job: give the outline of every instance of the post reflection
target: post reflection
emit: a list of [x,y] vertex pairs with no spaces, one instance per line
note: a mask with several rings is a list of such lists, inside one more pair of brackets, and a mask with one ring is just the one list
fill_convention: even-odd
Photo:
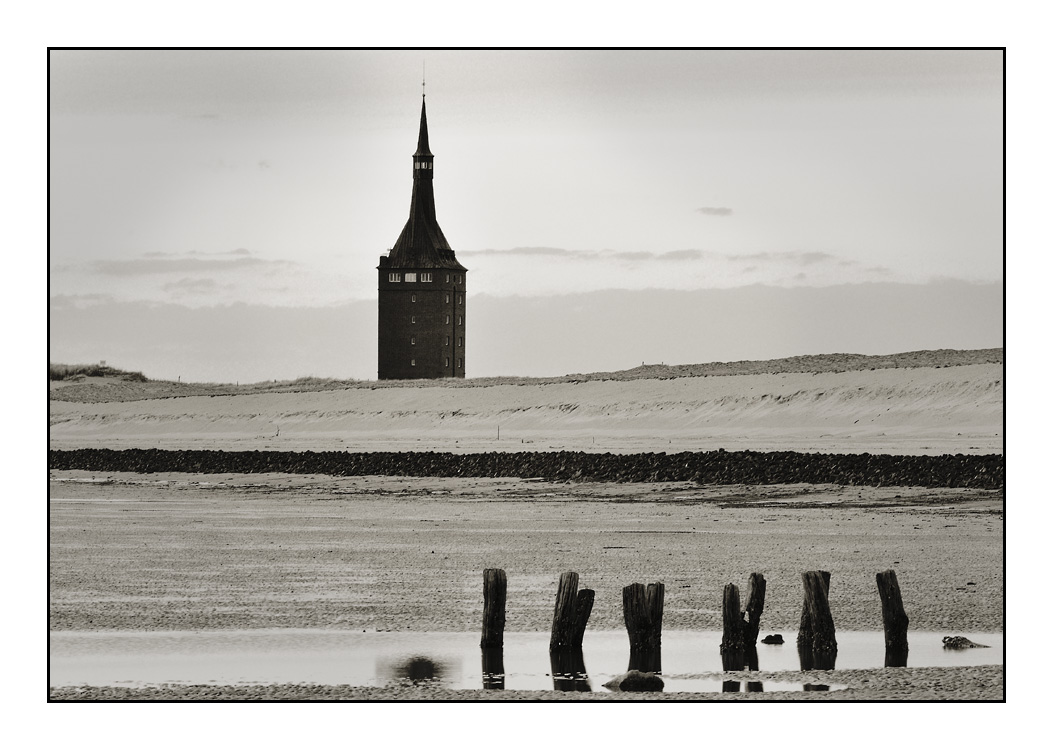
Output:
[[799,646],[798,651],[801,671],[820,670],[834,670],[835,666],[837,653],[836,649],[825,651],[820,650],[816,651],[807,646]]
[[573,649],[550,651],[550,663],[554,689],[558,691],[571,692],[591,692],[591,685],[589,681],[584,661],[582,649]]
[[505,686],[505,673],[503,661],[503,647],[482,648],[482,681],[484,690],[503,690]]
[[659,645],[658,647],[649,649],[645,648],[630,648],[630,656],[627,671],[637,670],[641,672],[662,673],[661,647]]

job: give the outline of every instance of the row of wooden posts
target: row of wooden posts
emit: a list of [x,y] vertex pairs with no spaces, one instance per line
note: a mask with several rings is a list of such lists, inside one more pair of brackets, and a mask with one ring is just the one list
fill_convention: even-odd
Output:
[[[757,669],[756,647],[767,584],[762,573],[752,573],[749,578],[745,610],[741,608],[738,587],[730,583],[724,587],[722,608],[723,632],[720,648],[724,670]],[[629,671],[661,672],[661,631],[664,601],[664,584],[657,582],[646,585],[634,582],[622,591],[624,620],[630,641]],[[829,604],[830,573],[826,571],[802,572],[804,599],[797,643],[802,669],[833,669],[837,651],[834,623]],[[578,589],[578,574],[569,570],[560,576],[556,599],[549,650],[553,658],[553,670],[559,665],[564,672],[583,671],[582,642],[596,594],[592,589]],[[909,620],[903,608],[902,598],[895,571],[888,570],[875,574],[881,603],[886,651],[885,666],[905,666],[907,657],[907,631]],[[483,623],[481,645],[484,657],[484,672],[502,674],[504,669],[486,669],[488,651],[495,667],[503,647],[507,586],[507,577],[503,569],[485,569],[483,576]],[[573,667],[582,661],[582,670],[561,667]]]

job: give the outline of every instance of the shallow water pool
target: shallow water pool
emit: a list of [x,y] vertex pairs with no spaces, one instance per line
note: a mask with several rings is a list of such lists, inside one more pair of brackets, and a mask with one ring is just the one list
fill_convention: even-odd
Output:
[[[273,629],[267,630],[136,632],[51,632],[49,682],[52,687],[82,685],[135,687],[165,683],[204,684],[303,683],[381,687],[400,684],[432,685],[455,689],[482,689],[486,686],[525,690],[605,690],[602,685],[628,669],[629,641],[625,631],[587,631],[582,650],[585,670],[562,675],[552,667],[548,652],[549,633],[506,633],[502,658],[504,670],[496,675],[484,673],[478,633],[427,633]],[[662,637],[661,663],[666,692],[717,692],[721,691],[835,689],[841,686],[829,683],[751,682],[721,680],[720,631],[666,631]],[[974,666],[1004,663],[1003,634],[954,632],[989,647],[952,651],[943,648],[942,637],[951,633],[910,632],[908,666]],[[884,661],[883,634],[879,631],[838,631],[836,669],[882,668]],[[800,670],[801,664],[795,644],[796,633],[784,632],[785,645],[758,645],[758,668],[767,671]]]

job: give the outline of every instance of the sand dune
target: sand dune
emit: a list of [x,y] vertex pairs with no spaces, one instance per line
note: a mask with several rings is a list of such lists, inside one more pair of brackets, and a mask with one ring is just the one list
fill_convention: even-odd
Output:
[[999,453],[1003,452],[1004,365],[987,363],[947,367],[924,367],[818,372],[779,372],[741,375],[532,383],[434,387],[395,386],[165,398],[103,403],[50,402],[50,447],[138,447],[256,449],[445,450],[455,451],[572,449],[620,452],[624,451],[733,449],[892,453]]

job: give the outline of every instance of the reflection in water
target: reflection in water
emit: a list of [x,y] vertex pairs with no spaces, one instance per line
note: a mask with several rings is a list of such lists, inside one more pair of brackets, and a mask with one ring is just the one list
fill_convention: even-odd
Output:
[[397,678],[404,681],[408,681],[414,685],[420,685],[438,683],[442,681],[444,674],[442,665],[425,656],[414,656],[395,666],[394,671]]
[[379,685],[383,685],[446,686],[457,680],[459,669],[451,668],[451,664],[439,661],[433,657],[418,654],[379,657],[375,663],[376,676]]
[[637,670],[641,672],[662,673],[661,645],[653,649],[642,648],[634,648],[630,647],[630,656],[627,671]]
[[746,669],[754,671],[759,670],[759,659],[756,647],[753,646],[740,650],[723,649],[721,653],[722,666],[725,671],[738,671]]
[[558,691],[571,692],[591,692],[591,685],[589,681],[582,650],[573,648],[566,650],[562,649],[550,652],[550,663],[554,689]]
[[828,651],[814,651],[810,648],[806,646],[799,646],[798,651],[801,671],[818,670],[834,670],[837,654],[836,648]]
[[498,690],[503,690],[505,686],[505,675],[503,655],[503,647],[493,647],[489,648],[482,648],[482,675],[483,689]]
[[884,667],[907,667],[907,662],[909,649],[905,647],[901,649],[893,648],[886,648],[884,662]]

